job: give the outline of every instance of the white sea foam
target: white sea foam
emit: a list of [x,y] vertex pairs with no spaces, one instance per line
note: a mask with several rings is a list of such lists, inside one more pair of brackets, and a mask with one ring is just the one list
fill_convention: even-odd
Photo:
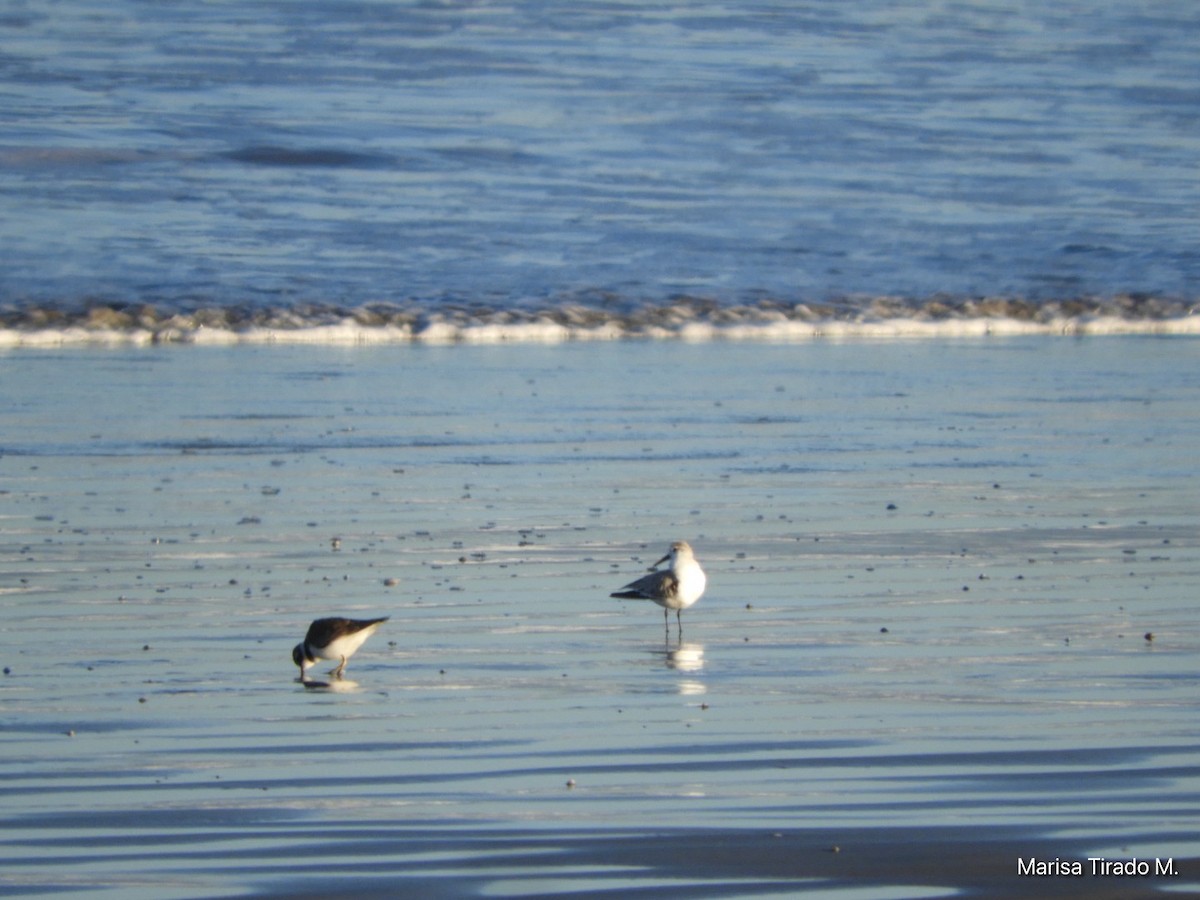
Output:
[[543,317],[523,321],[453,320],[433,317],[414,328],[407,324],[367,324],[348,316],[335,323],[318,322],[228,327],[174,322],[164,327],[99,328],[76,324],[60,327],[0,327],[0,349],[45,347],[143,345],[173,343],[209,346],[243,344],[300,344],[338,346],[407,344],[553,344],[577,341],[642,340],[799,342],[817,340],[929,340],[1044,335],[1200,335],[1200,316],[1185,315],[1168,318],[1128,318],[1111,315],[1069,317],[1057,316],[1042,320],[987,317],[932,319],[920,316],[870,319],[774,319],[721,321],[699,318],[668,324],[644,321],[636,317],[614,317],[601,323],[570,324]]

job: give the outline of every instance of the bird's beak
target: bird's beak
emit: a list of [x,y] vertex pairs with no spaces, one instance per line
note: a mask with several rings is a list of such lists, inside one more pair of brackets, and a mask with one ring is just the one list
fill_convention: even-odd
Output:
[[652,569],[656,568],[663,563],[671,559],[669,552],[660,559],[651,567]]

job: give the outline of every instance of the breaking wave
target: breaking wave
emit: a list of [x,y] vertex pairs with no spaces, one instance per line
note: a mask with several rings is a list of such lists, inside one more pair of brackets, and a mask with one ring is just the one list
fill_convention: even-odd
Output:
[[928,298],[920,300],[894,297],[845,298],[835,302],[809,303],[765,299],[733,306],[702,297],[679,296],[658,304],[636,304],[613,297],[539,306],[502,306],[465,302],[430,304],[372,303],[348,308],[334,304],[300,304],[288,306],[201,306],[168,310],[154,305],[95,302],[72,308],[45,306],[0,310],[0,347],[96,344],[203,344],[274,343],[351,344],[556,342],[637,339],[798,341],[816,339],[981,337],[995,335],[1200,334],[1200,306],[1184,299],[1132,295],[1039,302],[1017,298]]

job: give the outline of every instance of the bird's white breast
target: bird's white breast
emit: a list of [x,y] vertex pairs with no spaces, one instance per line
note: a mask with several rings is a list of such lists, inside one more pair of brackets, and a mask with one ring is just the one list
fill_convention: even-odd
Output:
[[323,648],[312,648],[320,653],[323,658],[331,659],[348,658],[358,650],[366,640],[370,636],[375,632],[376,627],[368,627],[357,632],[339,637]]
[[693,559],[679,566],[675,573],[679,583],[677,591],[679,602],[683,608],[687,608],[698,600],[705,590],[707,577],[697,562]]

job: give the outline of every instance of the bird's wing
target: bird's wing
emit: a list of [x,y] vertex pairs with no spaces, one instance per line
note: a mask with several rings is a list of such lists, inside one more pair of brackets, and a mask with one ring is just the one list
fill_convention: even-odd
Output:
[[306,642],[314,646],[326,646],[333,641],[382,623],[386,618],[374,620],[356,620],[340,617],[331,617],[316,620],[312,623],[306,636]]
[[660,599],[672,596],[678,589],[678,580],[672,572],[668,570],[652,572],[647,574],[625,586],[620,593],[612,596],[626,598]]

